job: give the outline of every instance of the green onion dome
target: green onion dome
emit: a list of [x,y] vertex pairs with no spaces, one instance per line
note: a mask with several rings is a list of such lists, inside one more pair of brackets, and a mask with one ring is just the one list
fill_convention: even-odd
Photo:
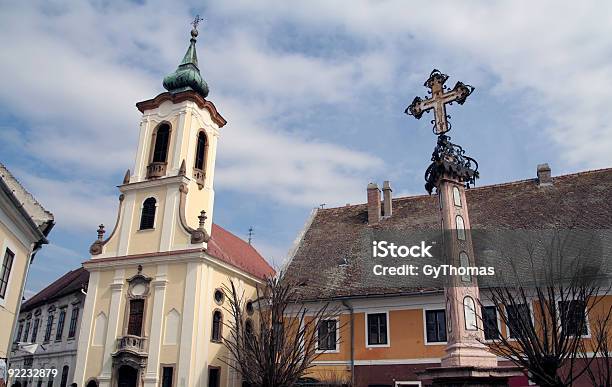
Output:
[[163,87],[171,93],[175,93],[183,91],[192,90],[196,92],[205,98],[209,94],[209,89],[207,84],[202,77],[199,70],[195,45],[198,32],[194,27],[191,32],[190,45],[182,61],[176,70],[172,73],[166,76],[163,81]]

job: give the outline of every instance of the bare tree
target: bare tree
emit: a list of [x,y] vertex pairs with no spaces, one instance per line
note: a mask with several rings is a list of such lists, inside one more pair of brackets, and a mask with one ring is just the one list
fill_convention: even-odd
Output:
[[580,349],[580,355],[583,361],[587,361],[593,356],[599,357],[592,362],[590,367],[587,367],[586,374],[593,386],[600,387],[612,387],[612,328],[608,320],[603,315],[596,318],[591,318],[589,324],[591,329],[590,334],[593,340],[597,345],[594,347],[586,345],[584,342]]
[[245,298],[244,292],[239,292],[232,280],[225,289],[229,302],[228,311],[232,317],[225,325],[229,331],[223,341],[229,352],[229,356],[224,362],[240,374],[244,382],[251,386],[280,387],[292,386],[302,377],[306,375],[321,352],[317,350],[319,342],[324,342],[330,338],[337,340],[336,331],[317,329],[320,323],[336,319],[337,310],[326,304],[311,310],[297,300],[297,287],[276,277],[267,279],[265,285],[257,287],[256,298],[249,303]]
[[[528,235],[524,232],[509,237],[505,235],[499,249],[496,261],[498,268],[503,267],[503,276],[498,276],[494,285],[482,290],[482,296],[492,302],[500,319],[508,329],[508,335],[504,336],[498,330],[487,344],[492,352],[529,371],[529,379],[542,387],[554,387],[569,386],[585,374],[599,377],[599,373],[593,372],[597,357],[607,350],[612,312],[612,306],[605,307],[603,296],[610,294],[610,283],[601,265],[608,261],[602,255],[600,240],[588,231],[571,230],[555,231]],[[497,326],[483,321],[484,330],[497,330]],[[587,316],[598,323],[589,328]]]

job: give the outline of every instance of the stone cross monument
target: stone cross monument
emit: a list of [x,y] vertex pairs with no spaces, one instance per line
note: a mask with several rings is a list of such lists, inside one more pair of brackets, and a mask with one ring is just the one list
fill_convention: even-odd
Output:
[[[458,81],[451,91],[444,86],[448,76],[434,69],[424,85],[430,89],[431,97],[424,100],[417,96],[405,112],[419,119],[425,111],[434,110],[433,131],[438,137],[437,143],[425,175],[426,183],[425,188],[431,194],[435,187],[438,196],[446,258],[446,263],[458,267],[475,266],[474,253],[470,228],[470,220],[465,190],[474,184],[479,175],[477,161],[465,155],[463,148],[452,143],[446,134],[451,128],[446,111],[446,105],[455,102],[462,105],[475,88]],[[428,369],[422,376],[423,379],[432,379],[435,386],[507,386],[507,377],[517,375],[517,368],[498,367],[496,356],[487,350],[483,343],[484,338],[480,308],[480,297],[477,277],[468,275],[450,277],[445,285],[445,290],[447,321],[447,338],[446,355],[442,358],[441,367]]]

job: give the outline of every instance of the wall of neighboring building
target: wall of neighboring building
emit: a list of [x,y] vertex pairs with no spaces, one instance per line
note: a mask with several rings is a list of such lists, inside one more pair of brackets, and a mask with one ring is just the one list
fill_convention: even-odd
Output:
[[[18,318],[18,332],[21,325],[21,337],[17,338],[21,343],[31,343],[40,344],[34,355],[22,350],[13,350],[11,354],[10,367],[14,369],[18,368],[45,369],[57,369],[57,375],[47,377],[22,379],[21,382],[28,381],[28,385],[34,385],[40,381],[46,386],[52,380],[54,386],[60,386],[63,369],[68,366],[67,386],[73,377],[75,369],[77,346],[81,323],[85,295],[78,291],[21,312]],[[62,310],[66,311],[62,332],[58,338],[59,316]],[[48,317],[53,315],[53,322],[48,340],[45,339]],[[73,313],[77,313],[76,328],[72,337],[70,337],[70,330]],[[37,318],[39,321],[38,329],[34,337],[34,326]],[[26,333],[25,329],[26,325],[30,326]]]
[[10,337],[19,308],[22,291],[30,259],[31,252],[30,247],[33,242],[13,219],[14,214],[10,214],[4,205],[0,205],[0,272],[6,256],[7,249],[9,249],[14,255],[8,281],[8,286],[4,297],[0,297],[0,327],[4,328],[0,330],[0,358],[6,358],[11,346]]
[[[395,382],[418,382],[417,373],[429,367],[439,366],[441,358],[445,355],[446,342],[428,343],[425,328],[426,321],[425,312],[429,310],[444,310],[444,299],[442,294],[434,295],[393,297],[349,300],[354,310],[354,358],[351,360],[351,338],[350,315],[346,307],[339,304],[336,306],[340,309],[337,351],[328,351],[319,355],[315,361],[315,366],[310,372],[308,376],[324,381],[350,378],[352,360],[354,367],[356,386],[379,385],[395,386]],[[371,313],[387,313],[388,345],[380,346],[367,345],[366,316]],[[612,305],[612,296],[604,296],[588,316],[589,330],[597,318],[605,314]],[[508,330],[498,317],[498,325],[501,334],[507,337]],[[591,338],[587,337],[585,339],[588,348],[592,345]]]

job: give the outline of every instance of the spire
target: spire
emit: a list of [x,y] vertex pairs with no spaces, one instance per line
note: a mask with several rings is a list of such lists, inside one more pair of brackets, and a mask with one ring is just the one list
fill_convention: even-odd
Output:
[[176,70],[172,73],[166,76],[163,81],[163,85],[165,89],[172,93],[176,93],[184,91],[193,90],[205,98],[208,94],[209,90],[207,84],[202,77],[199,70],[196,50],[195,46],[198,33],[197,26],[202,19],[198,16],[193,20],[192,26],[190,44],[181,62]]

